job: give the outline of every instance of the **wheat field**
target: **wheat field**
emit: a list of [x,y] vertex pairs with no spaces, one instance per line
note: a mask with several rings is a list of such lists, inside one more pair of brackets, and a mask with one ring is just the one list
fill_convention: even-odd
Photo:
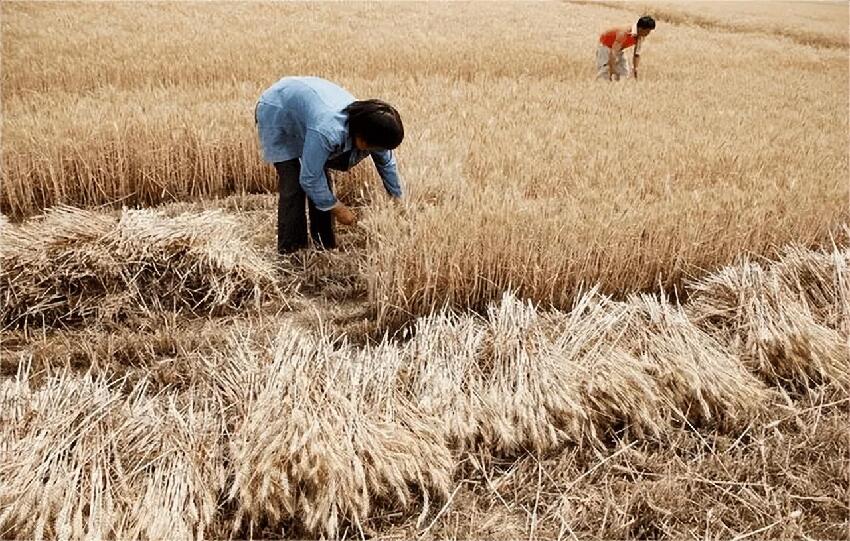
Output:
[[[385,3],[153,2],[9,2],[0,3],[2,97],[0,265],[0,539],[253,539],[282,538],[483,539],[794,538],[845,539],[850,533],[850,207],[850,14],[845,2],[389,2]],[[339,229],[341,250],[276,257],[274,169],[260,161],[252,108],[263,88],[290,74],[322,75],[363,98],[378,97],[398,106],[408,135],[397,153],[406,195],[402,205],[390,205],[370,164],[336,176],[338,195],[360,215],[357,227]],[[629,24],[642,14],[654,14],[659,24],[644,46],[640,81],[595,82],[595,37],[608,26]]]

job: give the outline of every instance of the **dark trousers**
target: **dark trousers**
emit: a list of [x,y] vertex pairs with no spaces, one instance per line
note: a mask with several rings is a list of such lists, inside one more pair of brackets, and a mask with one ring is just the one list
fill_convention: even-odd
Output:
[[[309,214],[309,232],[317,249],[332,249],[336,247],[333,216],[330,212],[318,209],[306,195],[299,182],[300,172],[300,163],[298,159],[274,163],[278,176],[279,197],[278,214],[278,252],[282,254],[293,252],[308,246],[308,229],[307,218]],[[333,191],[332,178],[328,169],[347,170],[349,154],[343,155],[327,163],[325,171],[329,189]],[[305,214],[305,202],[307,209]]]

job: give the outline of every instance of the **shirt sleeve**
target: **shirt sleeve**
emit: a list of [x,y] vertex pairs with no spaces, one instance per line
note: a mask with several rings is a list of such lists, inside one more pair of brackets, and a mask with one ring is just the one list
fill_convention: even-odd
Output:
[[397,198],[402,196],[402,190],[394,153],[390,150],[379,151],[371,152],[371,155],[386,190],[390,195]]
[[319,210],[326,211],[331,209],[338,201],[329,187],[325,171],[325,165],[332,148],[326,137],[314,130],[308,129],[306,133],[301,160],[301,167],[299,181],[307,196]]

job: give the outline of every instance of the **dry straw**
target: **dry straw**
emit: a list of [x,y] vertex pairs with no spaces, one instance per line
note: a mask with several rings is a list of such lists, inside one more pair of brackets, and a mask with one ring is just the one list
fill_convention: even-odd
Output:
[[383,504],[404,509],[415,499],[410,487],[416,487],[423,501],[422,513],[428,513],[430,499],[447,497],[454,463],[435,417],[424,415],[398,392],[396,381],[401,359],[396,349],[389,347],[360,351],[345,346],[337,348],[325,339],[305,337],[299,329],[285,326],[273,342],[260,350],[244,338],[237,339],[223,359],[224,365],[211,367],[210,375],[224,401],[235,400],[236,408],[229,412],[228,423],[232,431],[229,448],[234,478],[228,495],[238,503],[233,528],[241,527],[244,518],[258,524],[295,521],[309,532],[335,536],[343,523],[358,527]]
[[[436,522],[457,492],[459,474],[526,455],[555,455],[571,448],[606,454],[612,442],[659,442],[680,429],[739,442],[755,429],[768,432],[809,407],[786,400],[782,387],[816,398],[821,388],[847,392],[846,333],[847,295],[829,289],[847,284],[847,249],[811,253],[794,247],[778,262],[732,266],[695,284],[691,300],[683,306],[647,294],[616,302],[591,289],[568,312],[542,310],[510,293],[479,315],[446,311],[417,320],[408,339],[361,348],[284,323],[274,337],[245,330],[233,334],[226,347],[219,346],[199,356],[190,386],[153,393],[151,378],[142,376],[134,386],[91,375],[55,374],[39,385],[22,360],[19,377],[2,382],[0,455],[1,533],[19,537],[159,537],[249,536],[264,532],[330,537],[367,534],[379,517],[415,518],[422,532]],[[575,520],[596,521],[585,509]]]
[[811,251],[792,246],[778,262],[765,264],[743,261],[739,265],[728,267],[691,285],[694,296],[688,308],[700,326],[721,336],[730,343],[748,366],[767,380],[795,390],[825,384],[845,394],[850,390],[850,349],[848,345],[850,282],[850,251],[845,247],[837,247],[830,251]]
[[3,381],[0,390],[0,409],[3,413],[0,436],[0,533],[3,537],[45,539],[157,538],[201,538],[216,516],[217,498],[224,480],[217,418],[202,408],[195,408],[189,391],[188,396],[150,397],[144,382],[132,388],[122,388],[120,382],[112,383],[91,375],[58,377],[37,388],[30,385],[29,373],[22,371],[16,379]]
[[164,310],[219,314],[235,310],[247,303],[256,303],[279,293],[274,266],[260,255],[241,235],[239,223],[222,211],[210,211],[198,214],[185,214],[170,218],[152,210],[124,210],[119,216],[69,207],[58,207],[40,217],[20,225],[7,225],[0,232],[0,297],[3,301],[2,322],[7,327],[71,324],[98,319],[114,319],[137,313],[153,313]]

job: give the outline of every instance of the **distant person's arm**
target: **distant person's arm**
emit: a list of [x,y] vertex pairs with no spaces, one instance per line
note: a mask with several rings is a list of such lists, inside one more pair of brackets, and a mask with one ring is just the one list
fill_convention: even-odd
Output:
[[634,47],[633,60],[633,76],[636,80],[638,77],[638,68],[640,61],[640,57],[641,53],[640,50],[642,42],[642,38],[638,38],[638,39]]
[[615,73],[616,59],[622,48],[622,44],[625,37],[625,32],[617,32],[614,42],[609,50],[608,67],[609,79],[613,79]]

